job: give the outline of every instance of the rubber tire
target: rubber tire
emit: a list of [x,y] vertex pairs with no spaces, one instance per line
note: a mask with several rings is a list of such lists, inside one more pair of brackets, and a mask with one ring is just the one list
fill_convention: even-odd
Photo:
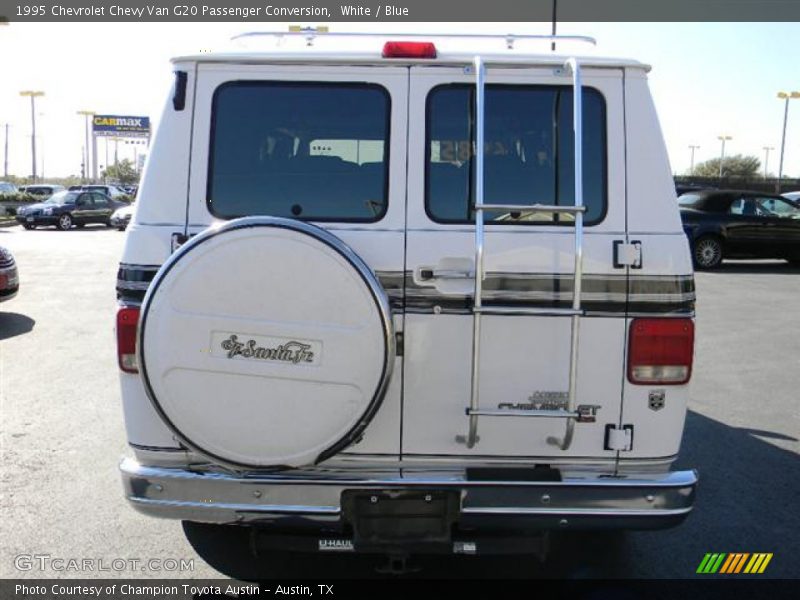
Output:
[[35,224],[24,223],[22,224],[25,230],[33,230],[37,227],[36,226]]
[[[64,213],[66,214],[61,215],[56,226],[62,231],[66,231],[72,228],[73,223],[73,219],[69,213]],[[66,222],[68,226],[63,226]]]
[[[723,251],[721,239],[716,236],[707,235],[699,238],[695,241],[692,247],[692,259],[696,269],[701,270],[709,270],[717,268],[721,265],[723,258]],[[703,251],[707,249],[714,254],[710,257],[703,257]]]

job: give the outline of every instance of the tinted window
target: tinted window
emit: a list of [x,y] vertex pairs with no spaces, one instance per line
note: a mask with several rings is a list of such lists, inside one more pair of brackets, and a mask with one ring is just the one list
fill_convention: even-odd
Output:
[[75,202],[78,195],[77,193],[64,191],[63,192],[59,192],[51,196],[45,203],[52,204],[57,204],[61,205]]
[[765,216],[773,216],[797,219],[800,218],[800,209],[789,202],[780,199],[768,197],[769,198],[757,198],[758,210]]
[[[573,117],[571,88],[558,86],[498,86],[486,86],[484,199],[486,203],[541,204],[574,205]],[[439,222],[474,222],[473,128],[474,89],[464,84],[437,87],[428,95],[426,206],[430,217]],[[604,100],[596,90],[583,89],[583,154],[585,221],[590,224],[602,220],[606,210],[606,121]],[[516,223],[551,223],[555,221],[575,221],[572,216],[525,211],[520,213],[486,212],[486,221]]]
[[321,221],[377,221],[386,212],[390,100],[387,93],[377,85],[359,84],[236,82],[221,86],[216,92],[213,103],[212,136],[207,197],[209,211],[217,217],[228,218],[249,215],[270,215]]
[[680,206],[687,207],[697,207],[701,204],[702,196],[695,194],[688,193],[682,195],[678,198],[678,202]]

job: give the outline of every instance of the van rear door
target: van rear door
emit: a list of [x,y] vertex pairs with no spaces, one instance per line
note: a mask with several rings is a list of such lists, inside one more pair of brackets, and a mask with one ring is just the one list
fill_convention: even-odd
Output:
[[[418,66],[411,68],[409,128],[408,239],[406,254],[406,312],[403,424],[403,460],[453,456],[543,458],[555,465],[559,458],[597,457],[612,463],[617,452],[606,448],[606,424],[619,424],[625,355],[626,268],[614,268],[614,243],[626,240],[622,69],[585,69],[583,98],[584,184],[583,306],[587,312],[580,324],[576,402],[596,421],[576,424],[573,443],[564,451],[554,443],[565,436],[566,419],[520,416],[480,416],[477,443],[471,448],[465,446],[471,388],[475,248],[474,173],[475,82],[469,68]],[[572,79],[562,68],[501,68],[488,66],[485,91],[485,203],[574,205]],[[484,315],[480,339],[479,388],[480,408],[498,412],[555,411],[565,406],[570,360],[570,316]],[[483,305],[568,308],[572,303],[574,248],[574,217],[542,213],[498,211],[486,213]]]
[[[396,309],[402,305],[404,252],[405,240],[405,207],[406,133],[408,69],[396,66],[283,65],[219,63],[198,64],[192,135],[192,167],[186,217],[186,233],[191,236],[214,224],[240,216],[268,215],[309,221],[333,233],[353,249],[378,276]],[[379,410],[368,427],[364,438],[348,451],[363,454],[399,455],[400,442],[400,376],[395,374]],[[243,257],[256,270],[264,261],[281,260],[280,256]],[[402,357],[395,359],[394,374],[402,372]],[[394,318],[395,330],[402,331],[402,314]]]

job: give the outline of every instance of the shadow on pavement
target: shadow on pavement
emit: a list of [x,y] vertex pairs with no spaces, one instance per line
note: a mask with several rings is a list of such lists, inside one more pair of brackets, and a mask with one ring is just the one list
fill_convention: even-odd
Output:
[[748,274],[793,275],[800,274],[800,267],[781,260],[769,261],[752,261],[732,262],[724,261],[717,269],[706,270],[699,272],[705,275]]
[[[792,578],[800,576],[795,564],[800,548],[796,534],[800,529],[800,513],[797,509],[797,497],[800,490],[800,462],[796,454],[758,438],[797,441],[785,432],[768,432],[731,427],[694,412],[688,413],[682,456],[675,468],[696,468],[700,473],[700,484],[694,511],[682,525],[670,530],[629,532],[557,532],[552,535],[550,556],[543,564],[536,557],[523,555],[499,557],[425,556],[412,559],[410,563],[419,570],[402,578],[557,578],[576,579],[599,578],[693,578],[705,552],[773,552],[774,556],[765,574],[759,577]],[[386,577],[375,572],[386,559],[371,556],[299,554],[273,552],[254,558],[250,551],[250,538],[245,528],[191,525],[185,527],[187,539],[202,558],[218,571],[242,579],[263,579],[281,577],[341,579]]]
[[35,321],[26,315],[15,313],[11,313],[0,310],[0,340],[8,339],[20,335],[28,333],[34,328]]

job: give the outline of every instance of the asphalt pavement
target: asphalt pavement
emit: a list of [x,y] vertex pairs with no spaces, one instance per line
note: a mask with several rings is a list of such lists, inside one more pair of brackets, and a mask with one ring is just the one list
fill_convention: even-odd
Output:
[[[83,577],[215,577],[227,566],[234,556],[218,536],[195,537],[189,543],[179,522],[145,517],[132,510],[123,499],[116,463],[127,452],[117,378],[114,331],[116,269],[126,235],[114,230],[92,226],[75,231],[0,229],[0,244],[13,251],[20,269],[21,290],[17,297],[0,307],[0,578]],[[482,558],[454,557],[416,560],[424,577],[618,577],[691,578],[706,552],[770,552],[775,554],[764,576],[788,578],[800,577],[797,560],[800,555],[800,440],[800,271],[778,260],[726,263],[719,271],[697,274],[697,342],[691,404],[678,468],[698,468],[701,478],[695,509],[683,526],[668,531],[630,532],[623,536],[562,535],[554,537],[552,557],[542,564],[527,556]],[[345,556],[292,557],[269,555],[262,562],[265,575],[372,577],[377,559]]]

